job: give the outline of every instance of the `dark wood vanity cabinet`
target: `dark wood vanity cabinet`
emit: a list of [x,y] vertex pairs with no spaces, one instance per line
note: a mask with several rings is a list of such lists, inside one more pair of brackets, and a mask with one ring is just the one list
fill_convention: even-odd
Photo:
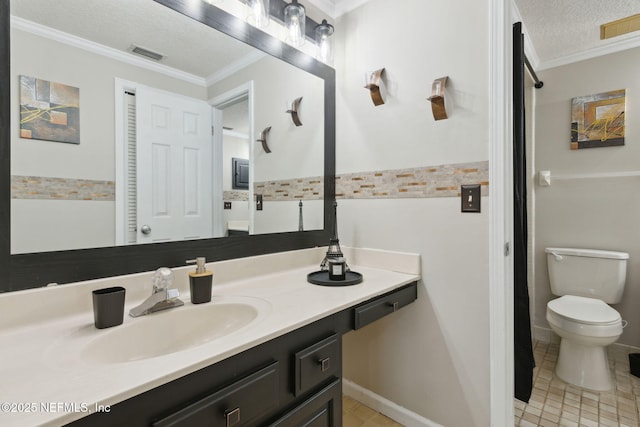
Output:
[[417,299],[417,283],[413,282],[388,293],[329,316],[214,364],[112,406],[109,412],[95,413],[71,423],[73,427],[86,426],[96,427],[120,425],[132,426],[179,427],[215,426],[234,427],[272,426],[277,427],[338,427],[342,425],[342,335],[351,330],[359,328]]

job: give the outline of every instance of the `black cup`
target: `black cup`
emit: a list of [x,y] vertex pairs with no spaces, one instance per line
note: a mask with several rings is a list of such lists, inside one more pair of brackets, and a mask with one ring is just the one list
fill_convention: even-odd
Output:
[[96,328],[101,329],[107,328],[119,325],[123,323],[125,292],[125,288],[121,287],[111,287],[92,291],[94,316],[94,323]]

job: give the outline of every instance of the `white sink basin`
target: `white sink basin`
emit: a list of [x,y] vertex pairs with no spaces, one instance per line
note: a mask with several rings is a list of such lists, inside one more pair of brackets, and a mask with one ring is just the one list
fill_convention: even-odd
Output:
[[199,305],[186,305],[135,318],[126,317],[123,325],[95,332],[97,336],[84,344],[79,358],[87,362],[110,363],[120,363],[161,356],[193,348],[240,330],[255,321],[268,303],[261,300],[248,299],[248,302],[215,302]]

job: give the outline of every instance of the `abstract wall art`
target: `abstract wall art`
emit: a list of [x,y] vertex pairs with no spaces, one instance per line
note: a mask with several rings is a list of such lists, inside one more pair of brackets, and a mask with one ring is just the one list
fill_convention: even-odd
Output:
[[625,127],[625,109],[626,91],[622,89],[593,95],[573,98],[571,116],[571,138],[570,147],[573,151],[578,149],[624,145]]
[[20,137],[24,138],[78,144],[80,143],[79,97],[79,89],[75,87],[27,76],[20,76]]

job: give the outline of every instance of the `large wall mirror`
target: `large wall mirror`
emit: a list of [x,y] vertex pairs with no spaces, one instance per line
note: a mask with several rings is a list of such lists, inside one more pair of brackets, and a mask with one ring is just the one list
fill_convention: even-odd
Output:
[[[202,0],[67,0],[63,9],[47,0],[2,1],[3,53],[10,50],[10,68],[1,74],[3,86],[10,88],[9,102],[3,98],[1,118],[3,146],[3,175],[11,182],[11,189],[3,188],[9,238],[2,241],[5,255],[1,292],[149,270],[162,266],[177,267],[196,255],[218,260],[321,245],[326,243],[331,219],[329,201],[334,198],[335,75],[332,69]],[[292,100],[302,97],[299,127],[285,111]],[[257,141],[268,127],[266,145]]]

